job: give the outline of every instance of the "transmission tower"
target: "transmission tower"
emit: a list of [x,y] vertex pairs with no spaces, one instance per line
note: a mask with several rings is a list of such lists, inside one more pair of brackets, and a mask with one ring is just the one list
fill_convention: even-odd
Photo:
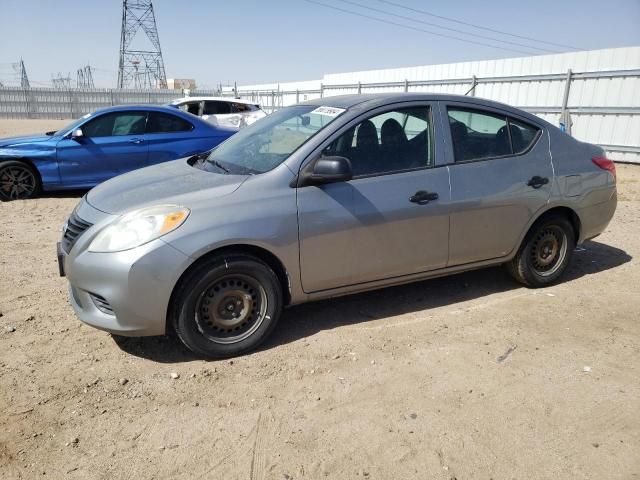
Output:
[[85,88],[90,89],[95,88],[92,74],[92,70],[90,65],[85,65],[87,66],[81,68],[77,70],[77,88]]
[[20,80],[21,88],[30,88],[30,85],[25,66],[22,57],[19,62],[13,64],[13,67]]
[[[123,9],[118,80],[118,88],[167,88],[166,76],[152,2],[148,0],[123,0]],[[151,48],[146,50],[134,49],[133,44],[134,37],[142,29],[151,44]]]
[[55,78],[52,74],[52,82],[53,88],[64,89],[70,89],[71,87],[71,78],[69,74],[68,73],[66,77],[63,77],[61,73],[60,74],[59,72]]

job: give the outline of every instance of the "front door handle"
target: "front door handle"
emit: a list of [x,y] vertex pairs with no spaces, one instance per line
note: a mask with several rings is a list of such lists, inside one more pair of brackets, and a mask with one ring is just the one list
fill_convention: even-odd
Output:
[[143,142],[143,140],[138,138],[134,138],[129,140],[130,143],[139,144]]
[[423,205],[428,203],[439,198],[438,194],[434,192],[429,192],[422,190],[418,191],[412,196],[409,199],[410,202],[420,204],[418,205]]
[[532,187],[535,189],[537,189],[549,183],[549,179],[546,177],[542,177],[535,175],[537,176],[533,176],[528,182],[527,185]]

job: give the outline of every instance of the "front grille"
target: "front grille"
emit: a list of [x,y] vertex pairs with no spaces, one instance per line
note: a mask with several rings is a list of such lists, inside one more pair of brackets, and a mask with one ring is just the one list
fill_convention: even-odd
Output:
[[99,295],[89,292],[89,295],[97,308],[103,313],[114,316],[113,310],[111,306],[105,298]]
[[73,211],[67,222],[62,241],[62,248],[68,254],[75,243],[82,233],[92,226],[92,224],[83,220]]

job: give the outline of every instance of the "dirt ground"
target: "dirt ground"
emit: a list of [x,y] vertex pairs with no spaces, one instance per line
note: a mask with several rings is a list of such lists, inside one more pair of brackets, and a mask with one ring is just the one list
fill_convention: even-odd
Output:
[[[640,479],[640,166],[618,165],[619,207],[608,231],[578,251],[565,282],[544,290],[529,290],[514,283],[499,267],[287,309],[272,339],[259,351],[231,361],[202,361],[169,338],[119,339],[79,323],[67,301],[67,280],[58,277],[55,250],[61,227],[81,194],[61,195],[0,204],[0,478],[131,479],[528,479]],[[66,122],[1,122],[0,135],[55,128]]]

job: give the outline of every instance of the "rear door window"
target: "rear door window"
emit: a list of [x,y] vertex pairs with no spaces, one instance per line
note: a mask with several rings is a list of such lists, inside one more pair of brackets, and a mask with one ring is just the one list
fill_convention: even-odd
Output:
[[149,119],[147,125],[146,133],[160,133],[183,132],[189,131],[193,129],[193,125],[179,117],[172,115],[159,112],[149,112]]
[[527,150],[538,137],[539,129],[523,122],[495,113],[471,109],[449,107],[448,116],[455,159],[456,162],[492,158],[522,153]]
[[231,106],[232,113],[243,113],[251,111],[250,105],[246,104],[238,103],[232,103]]
[[540,130],[537,127],[509,118],[510,131],[514,154],[518,154],[527,150],[537,138]]
[[229,102],[219,101],[204,101],[203,115],[209,115],[228,114],[232,113],[231,106]]

